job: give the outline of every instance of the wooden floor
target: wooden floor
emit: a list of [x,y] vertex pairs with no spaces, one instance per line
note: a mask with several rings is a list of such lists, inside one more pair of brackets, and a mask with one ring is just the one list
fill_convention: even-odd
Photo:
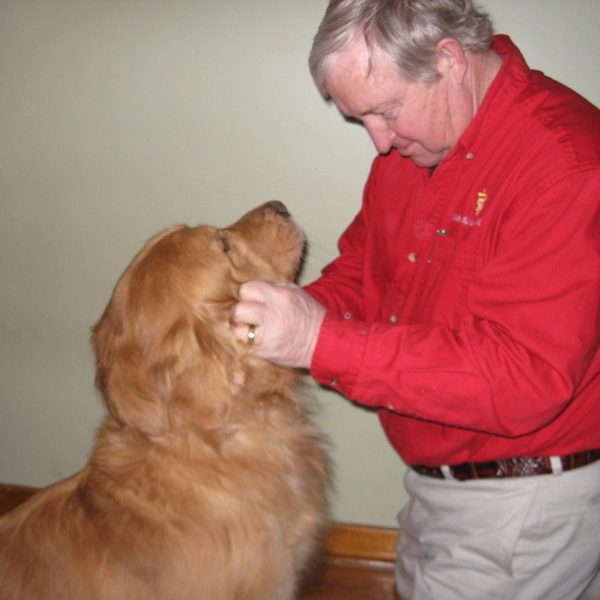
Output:
[[[395,530],[354,525],[336,524],[327,537],[323,559],[308,583],[304,586],[299,600],[401,600],[394,590],[393,582],[396,535]],[[0,484],[0,515],[4,514],[35,493],[36,489],[29,487]]]

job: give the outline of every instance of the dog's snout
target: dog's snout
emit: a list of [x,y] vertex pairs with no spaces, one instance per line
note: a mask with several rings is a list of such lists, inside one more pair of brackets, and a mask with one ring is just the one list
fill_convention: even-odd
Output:
[[270,208],[280,216],[286,218],[290,218],[291,216],[286,206],[280,201],[275,200],[267,203],[267,206]]

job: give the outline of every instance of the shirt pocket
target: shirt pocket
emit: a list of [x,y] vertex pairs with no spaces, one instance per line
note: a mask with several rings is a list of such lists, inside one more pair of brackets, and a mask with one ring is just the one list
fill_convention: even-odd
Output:
[[471,235],[456,237],[449,234],[436,234],[422,265],[421,282],[412,290],[414,309],[412,322],[431,323],[443,323],[453,328],[458,326],[461,319],[468,311],[467,293],[470,285],[475,277],[475,259],[479,236],[479,231],[471,231]]

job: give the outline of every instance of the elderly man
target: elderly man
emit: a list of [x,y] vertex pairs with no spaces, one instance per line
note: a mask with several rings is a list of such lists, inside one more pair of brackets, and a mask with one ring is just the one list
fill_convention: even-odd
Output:
[[306,289],[255,282],[244,284],[234,313],[236,334],[244,342],[250,329],[256,356],[282,364],[309,369],[313,377],[357,402],[377,409],[390,442],[408,466],[405,482],[410,500],[401,512],[396,581],[402,598],[445,600],[459,599],[562,600],[600,597],[597,575],[600,557],[600,111],[572,91],[531,69],[507,36],[494,36],[489,18],[469,0],[332,0],[314,41],[309,64],[318,89],[345,117],[362,122],[378,151],[365,189],[362,209],[340,239],[340,256]]

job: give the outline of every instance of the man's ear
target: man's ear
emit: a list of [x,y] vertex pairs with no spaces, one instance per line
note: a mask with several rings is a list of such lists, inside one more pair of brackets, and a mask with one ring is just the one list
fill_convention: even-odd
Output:
[[469,63],[467,55],[461,44],[455,38],[444,38],[436,45],[436,66],[439,74],[443,77],[449,77],[458,84],[463,82],[467,72]]

